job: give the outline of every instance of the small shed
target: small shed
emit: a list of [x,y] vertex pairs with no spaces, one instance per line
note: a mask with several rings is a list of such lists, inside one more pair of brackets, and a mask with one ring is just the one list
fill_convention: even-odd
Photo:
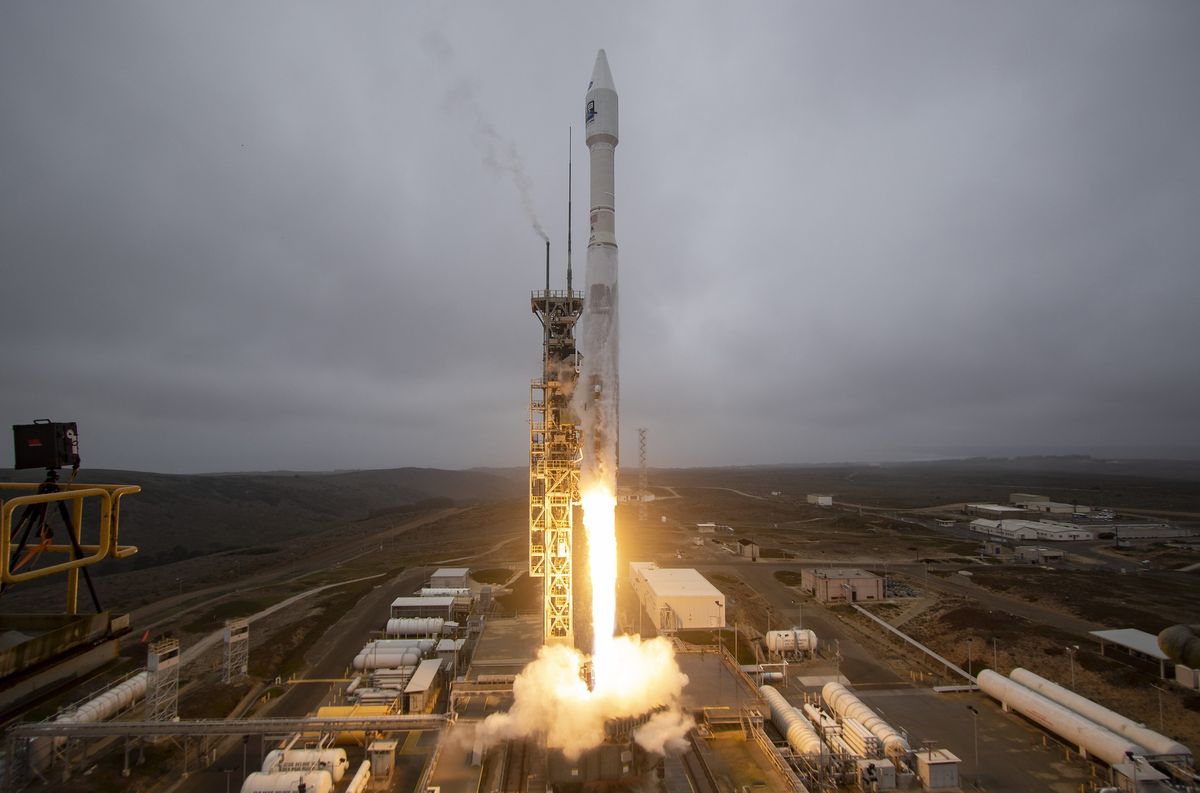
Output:
[[918,765],[918,775],[926,790],[959,789],[959,766],[962,760],[946,749],[934,749],[915,752]]
[[753,560],[758,560],[760,549],[758,544],[752,540],[746,539],[740,539],[737,541],[738,547],[738,555]]
[[424,659],[413,674],[404,692],[407,703],[407,713],[425,713],[431,710],[437,698],[440,688],[440,673],[443,663],[441,658]]

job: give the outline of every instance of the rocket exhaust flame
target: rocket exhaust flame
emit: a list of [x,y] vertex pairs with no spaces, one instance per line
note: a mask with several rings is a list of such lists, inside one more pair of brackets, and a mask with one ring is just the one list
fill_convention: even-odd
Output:
[[615,685],[612,664],[612,647],[616,606],[617,551],[615,529],[615,513],[616,499],[613,493],[598,483],[582,494],[584,523],[587,535],[588,555],[592,589],[593,667],[595,690],[603,692]]

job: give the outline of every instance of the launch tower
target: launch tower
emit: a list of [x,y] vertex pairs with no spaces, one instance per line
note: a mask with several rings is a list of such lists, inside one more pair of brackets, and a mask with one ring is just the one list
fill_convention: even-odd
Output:
[[546,644],[574,644],[573,598],[573,532],[575,511],[580,502],[579,485],[582,435],[570,403],[578,375],[575,327],[583,311],[583,294],[571,289],[570,246],[568,241],[568,273],[566,290],[550,290],[549,245],[547,241],[546,288],[531,294],[531,305],[543,328],[543,377],[532,382],[530,404],[530,440],[529,515],[530,519],[529,576],[543,578],[543,639]]

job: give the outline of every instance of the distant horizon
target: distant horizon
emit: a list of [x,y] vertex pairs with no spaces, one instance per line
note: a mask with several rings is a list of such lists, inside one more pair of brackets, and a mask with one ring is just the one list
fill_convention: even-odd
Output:
[[[1079,460],[1108,464],[1171,463],[1200,463],[1200,451],[1194,451],[1188,456],[1104,454],[1077,452],[1059,452],[1003,454],[998,453],[955,456],[940,456],[881,459],[852,459],[809,462],[780,462],[683,465],[647,465],[647,471],[723,470],[727,469],[822,468],[952,463],[960,462],[1053,461]],[[487,473],[493,471],[513,472],[526,470],[523,465],[479,465],[464,467],[425,465],[401,465],[348,468],[273,468],[251,469],[163,470],[85,464],[80,467],[81,473],[89,470],[170,476],[307,475],[333,475],[351,473],[395,471],[407,470]],[[3,469],[16,474],[26,473],[31,479],[40,476],[40,469],[14,469],[10,465]],[[636,465],[621,467],[625,473],[638,469]]]

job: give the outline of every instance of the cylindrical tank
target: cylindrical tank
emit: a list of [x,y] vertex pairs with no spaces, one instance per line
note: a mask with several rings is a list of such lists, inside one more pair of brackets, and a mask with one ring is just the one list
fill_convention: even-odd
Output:
[[422,657],[434,650],[439,640],[433,639],[382,639],[368,642],[354,659],[353,668],[358,671],[392,667],[413,666],[420,662]]
[[1102,706],[1024,668],[1016,668],[1010,674],[1010,679],[1069,709],[1111,731],[1143,746],[1153,755],[1186,755],[1190,757],[1192,753],[1187,747],[1116,712]]
[[443,588],[427,587],[420,590],[420,597],[470,597],[473,591],[469,588]]
[[370,761],[364,760],[347,786],[345,793],[364,793],[371,780],[371,768]]
[[436,646],[439,640],[435,639],[407,638],[397,638],[393,639],[379,639],[368,642],[362,650],[379,649],[416,649],[424,653],[433,650]]
[[[324,706],[318,708],[317,713],[318,718],[345,716],[361,716],[388,715],[391,711],[387,706],[381,705],[358,705]],[[366,733],[360,729],[352,731],[339,731],[335,733],[333,742],[335,746],[362,746],[366,744]],[[302,740],[318,740],[321,736],[315,733],[302,733]]]
[[394,618],[387,621],[385,633],[390,637],[432,637],[441,635],[445,621],[441,618]]
[[336,748],[323,750],[311,749],[303,749],[273,750],[267,754],[262,765],[262,772],[267,774],[319,770],[329,771],[334,783],[340,782],[349,767],[345,749]]
[[822,742],[810,723],[773,686],[765,685],[759,688],[769,706],[772,721],[796,754],[808,756],[820,756],[824,750]]
[[1164,629],[1158,634],[1157,641],[1159,647],[1173,662],[1193,668],[1200,668],[1200,624],[1177,624]]
[[365,650],[359,653],[353,660],[353,668],[358,671],[372,670],[378,668],[391,668],[411,666],[417,665],[421,660],[421,653],[415,649],[401,649],[391,650]]
[[[72,723],[95,722],[106,720],[145,696],[148,677],[147,672],[143,671],[89,700],[75,710],[61,715],[54,721]],[[33,768],[42,771],[49,766],[53,748],[62,746],[66,742],[65,738],[56,736],[51,738],[35,737],[30,741],[29,754],[29,762]]]
[[142,672],[80,706],[75,712],[61,720],[76,722],[89,722],[102,721],[128,707],[144,696],[148,677],[146,672]]
[[311,772],[270,773],[254,772],[247,776],[241,788],[241,793],[297,793],[303,784],[305,793],[329,793],[334,789],[330,773],[324,770]]
[[842,684],[835,682],[829,682],[822,688],[822,697],[831,710],[843,720],[849,718],[858,721],[880,740],[886,755],[894,760],[905,757],[910,751],[907,740]]
[[816,651],[817,645],[817,636],[812,630],[806,629],[793,628],[788,630],[768,631],[765,636],[766,645],[769,652],[776,653],[807,652],[811,653]]
[[1114,733],[1034,691],[991,670],[983,670],[976,679],[981,690],[1046,729],[1078,747],[1083,751],[1112,765],[1126,761],[1126,752],[1145,756],[1148,752],[1144,747],[1128,739]]

